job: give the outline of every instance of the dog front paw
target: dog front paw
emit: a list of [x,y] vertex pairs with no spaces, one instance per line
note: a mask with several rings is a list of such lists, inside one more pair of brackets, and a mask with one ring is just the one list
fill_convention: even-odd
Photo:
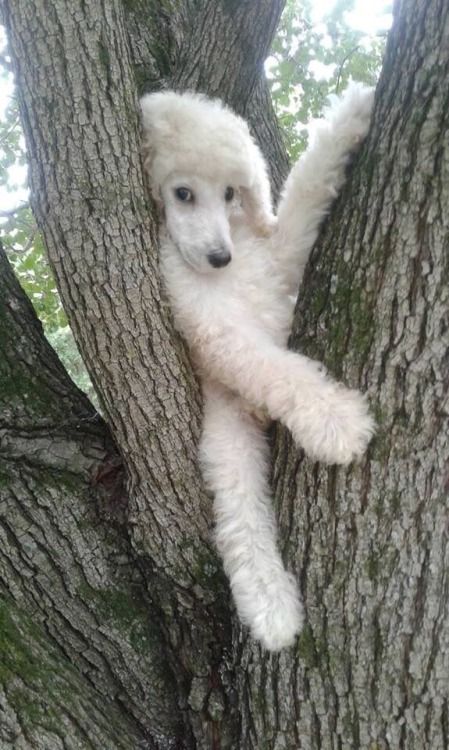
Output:
[[293,432],[296,440],[312,458],[330,464],[338,464],[345,465],[362,456],[375,430],[375,423],[368,410],[366,398],[357,391],[348,389],[341,385],[330,383],[325,385],[303,406],[298,408],[298,418],[296,428]]
[[339,99],[335,99],[331,107],[331,121],[336,134],[348,141],[350,149],[357,149],[365,138],[369,130],[374,100],[374,89],[359,83],[351,83]]

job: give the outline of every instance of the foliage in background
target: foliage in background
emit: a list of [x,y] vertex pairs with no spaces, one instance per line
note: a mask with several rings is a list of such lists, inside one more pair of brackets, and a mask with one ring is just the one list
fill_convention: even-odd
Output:
[[[296,159],[307,143],[307,123],[321,115],[329,94],[337,93],[345,88],[350,78],[374,85],[379,74],[385,43],[386,33],[369,36],[349,25],[346,15],[354,7],[354,0],[336,0],[331,11],[318,23],[314,22],[314,3],[310,0],[288,0],[267,66],[274,104],[286,135],[286,143],[292,160]],[[77,349],[60,302],[53,276],[45,256],[43,243],[30,208],[26,205],[16,206],[18,210],[0,210],[0,240],[5,248],[21,283],[32,302],[44,326],[46,334],[75,382],[95,400],[93,389]],[[14,193],[18,190],[17,180],[18,168],[26,164],[26,154],[20,127],[16,99],[12,96],[0,120],[0,189]],[[0,45],[0,85],[10,85],[11,75],[7,53]]]
[[[54,278],[46,257],[43,240],[29,205],[19,200],[16,193],[21,186],[21,169],[26,163],[26,151],[21,131],[16,97],[11,96],[0,120],[0,186],[4,195],[10,192],[13,205],[13,209],[4,209],[0,205],[0,241],[5,249],[23,288],[27,294],[44,326],[45,333],[61,359],[73,380],[83,390],[96,402],[93,388],[77,348],[59,297]],[[8,57],[4,54],[0,59],[0,84],[6,91],[11,78]]]
[[51,332],[67,325],[67,320],[57,293],[53,276],[46,259],[42,238],[37,228],[32,212],[29,207],[23,207],[7,219],[0,229],[0,234],[3,245],[24,289],[32,302],[40,319],[44,322],[46,333]]
[[[293,162],[307,145],[307,125],[314,118],[321,116],[330,94],[337,94],[344,90],[351,79],[374,86],[380,73],[387,32],[381,31],[371,35],[351,27],[346,18],[354,6],[354,0],[337,0],[332,9],[319,23],[313,23],[313,9],[316,4],[309,0],[288,0],[286,5],[267,66],[273,100],[277,114],[285,132],[287,147]],[[384,14],[391,12],[391,4],[385,4]]]

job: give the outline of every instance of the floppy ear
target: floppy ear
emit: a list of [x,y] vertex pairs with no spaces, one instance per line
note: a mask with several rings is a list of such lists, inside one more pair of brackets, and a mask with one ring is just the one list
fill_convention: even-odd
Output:
[[262,155],[258,147],[251,139],[251,164],[253,171],[251,185],[241,188],[242,204],[243,209],[256,232],[262,236],[270,236],[277,224],[277,220],[273,213],[270,182],[268,177],[266,165]]

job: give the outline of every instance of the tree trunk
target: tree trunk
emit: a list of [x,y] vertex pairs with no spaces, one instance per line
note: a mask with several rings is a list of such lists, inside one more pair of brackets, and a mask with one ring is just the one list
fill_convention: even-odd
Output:
[[288,164],[260,70],[281,10],[281,1],[196,3],[110,2],[10,0],[3,9],[18,81],[22,118],[28,146],[33,205],[74,333],[100,397],[108,428],[68,378],[49,346],[2,257],[0,269],[0,401],[1,475],[1,643],[7,657],[0,669],[0,705],[5,715],[0,734],[5,748],[173,748],[227,750],[448,748],[447,512],[445,504],[449,450],[447,415],[448,349],[448,224],[443,211],[449,197],[448,136],[449,10],[444,0],[398,2],[377,98],[372,131],[314,251],[297,309],[292,346],[326,362],[333,375],[368,390],[380,427],[366,460],[351,470],[324,469],[305,460],[282,429],[277,431],[273,475],[285,558],[301,580],[309,621],[295,648],[275,656],[262,653],[232,617],[227,588],[211,543],[210,503],[203,491],[195,457],[201,404],[184,345],[174,333],[157,275],[157,233],[146,193],[139,156],[137,92],[163,86],[198,88],[226,99],[256,127],[271,165],[274,189],[278,190]]
[[[150,596],[149,617],[160,625],[165,645],[156,639],[147,644],[151,658],[164,665],[173,686],[163,712],[157,707],[167,693],[161,692],[150,713],[146,704],[152,698],[141,689],[144,731],[158,747],[234,747],[238,744],[239,712],[236,704],[229,596],[211,541],[211,514],[197,466],[196,454],[201,406],[197,386],[181,341],[175,335],[160,289],[155,251],[155,226],[151,216],[140,161],[137,94],[132,63],[138,68],[136,47],[144,60],[150,51],[138,41],[139,20],[145,9],[142,4],[129,9],[130,37],[127,32],[121,3],[32,2],[6,3],[4,13],[19,86],[20,108],[29,151],[32,201],[70,322],[124,463],[127,482],[126,532],[149,591],[143,598],[143,609]],[[241,6],[221,6],[212,14],[207,3],[194,10],[174,3],[170,20],[165,7],[151,6],[147,21],[154,24],[149,42],[165,33],[166,51],[174,56],[171,80],[181,79],[184,63],[179,57],[184,35],[189,37],[199,22],[211,36],[211,49],[200,58],[211,63],[204,70],[220,69],[215,58],[224,44],[216,34],[216,23],[233,28],[232,44],[243,49],[259,26],[257,56],[245,54],[227,72],[228,85],[239,80],[241,96],[263,102],[266,95],[259,71],[280,14],[281,3],[265,2],[243,15]],[[270,109],[260,118],[276,136],[271,147],[280,150],[280,138]],[[94,472],[109,483],[117,460],[108,460]],[[121,491],[113,486],[109,502],[118,503]],[[149,672],[142,661],[142,679]]]
[[285,430],[278,429],[275,451],[274,480],[285,555],[301,580],[309,624],[300,637],[297,651],[260,663],[255,647],[248,647],[241,661],[246,667],[242,688],[244,695],[260,696],[256,712],[246,700],[242,748],[289,748],[442,750],[449,747],[449,583],[448,517],[449,439],[448,404],[449,365],[449,223],[446,209],[449,199],[449,5],[444,1],[398,3],[378,89],[371,133],[312,255],[297,306],[291,346],[321,361],[344,382],[368,391],[379,429],[365,460],[350,470],[320,467],[299,456]]

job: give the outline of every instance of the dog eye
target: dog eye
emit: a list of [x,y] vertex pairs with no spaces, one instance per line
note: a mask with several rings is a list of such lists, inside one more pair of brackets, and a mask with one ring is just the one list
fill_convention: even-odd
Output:
[[187,188],[183,187],[178,187],[180,188],[175,189],[175,194],[177,198],[181,201],[186,202],[192,202],[193,200],[193,195],[192,191]]
[[232,201],[232,200],[234,196],[234,190],[232,187],[228,186],[226,189],[225,194],[225,201],[228,202]]

